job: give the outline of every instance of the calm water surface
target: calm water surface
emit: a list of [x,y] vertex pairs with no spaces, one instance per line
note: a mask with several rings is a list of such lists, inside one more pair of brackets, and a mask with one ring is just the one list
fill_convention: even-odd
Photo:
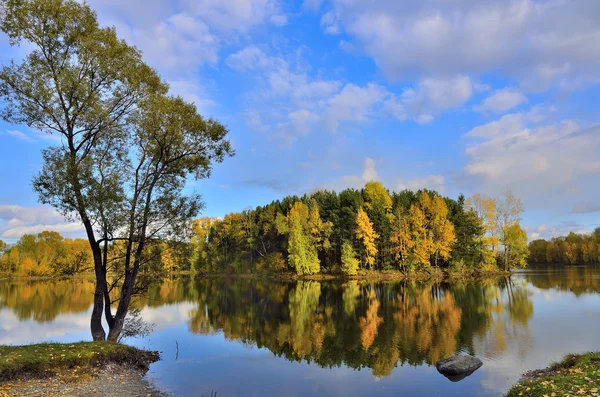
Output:
[[[158,386],[178,396],[196,396],[216,391],[219,397],[238,396],[365,396],[500,396],[528,369],[543,367],[569,353],[600,349],[600,268],[573,267],[564,269],[538,269],[523,271],[507,279],[473,283],[351,282],[271,282],[243,279],[177,279],[151,283],[135,303],[145,320],[155,324],[154,332],[146,338],[128,340],[130,344],[162,352],[162,360],[152,365],[147,377]],[[92,282],[68,280],[48,282],[0,282],[0,344],[19,344],[53,340],[65,342],[89,339],[89,318],[93,288]],[[433,365],[436,361],[457,352],[475,354],[483,360],[484,366],[465,380],[454,383],[438,373]]]

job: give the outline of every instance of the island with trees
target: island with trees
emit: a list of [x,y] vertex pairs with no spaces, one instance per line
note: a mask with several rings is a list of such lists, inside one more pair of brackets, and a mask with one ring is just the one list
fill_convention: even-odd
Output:
[[256,272],[279,273],[291,272],[300,276],[328,273],[349,276],[384,271],[396,271],[403,275],[418,273],[429,273],[444,270],[458,274],[507,272],[512,268],[525,266],[528,254],[526,233],[520,225],[520,216],[523,210],[522,204],[509,189],[503,197],[497,199],[478,194],[468,199],[461,195],[457,200],[445,197],[431,190],[391,192],[379,182],[369,182],[361,189],[348,189],[338,192],[322,190],[301,197],[290,196],[261,207],[227,215],[222,218],[201,218],[194,221],[192,244],[194,268],[203,273],[252,273]]

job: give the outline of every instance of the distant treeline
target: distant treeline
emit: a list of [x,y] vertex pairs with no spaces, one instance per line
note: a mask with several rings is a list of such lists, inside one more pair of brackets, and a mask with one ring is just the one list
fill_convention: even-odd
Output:
[[[11,275],[28,277],[39,276],[74,275],[93,270],[93,262],[92,253],[88,240],[79,238],[74,239],[65,238],[55,231],[44,231],[36,235],[28,234],[21,237],[14,245],[10,245],[0,240],[0,272]],[[192,248],[190,244],[177,242],[151,241],[145,249],[142,273],[151,274],[182,271],[187,271],[191,269]],[[109,246],[109,273],[123,266],[124,245],[116,242]]]
[[553,238],[549,241],[542,239],[532,241],[529,245],[529,264],[565,264],[567,265],[600,263],[600,227],[594,230],[591,234],[577,234],[573,232],[566,236]]
[[236,272],[241,273],[267,270],[274,272],[293,271],[299,274],[336,273],[355,274],[360,270],[395,270],[409,271],[436,267],[464,271],[472,270],[489,272],[527,265],[527,237],[519,222],[523,208],[521,202],[509,190],[500,200],[477,194],[467,200],[461,195],[457,200],[445,197],[431,190],[391,192],[378,182],[368,182],[363,189],[347,189],[338,193],[331,191],[319,191],[301,197],[289,196],[262,207],[229,214],[222,218],[202,218],[194,221],[192,242],[194,267],[201,272]]
[[0,271],[15,275],[26,276],[68,275],[82,272],[86,269],[91,269],[92,260],[90,247],[88,241],[84,239],[77,239],[63,238],[59,233],[52,231],[44,231],[36,235],[26,234],[12,246],[0,241]]

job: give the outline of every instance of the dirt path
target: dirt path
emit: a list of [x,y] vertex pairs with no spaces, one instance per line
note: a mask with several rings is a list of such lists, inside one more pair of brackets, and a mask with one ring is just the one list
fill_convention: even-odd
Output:
[[61,396],[70,397],[74,396],[87,397],[170,397],[167,393],[159,391],[143,378],[144,372],[140,370],[118,365],[110,365],[93,374],[80,376],[74,373],[45,379],[32,379],[24,381],[12,381],[0,383],[0,396],[47,396],[56,397]]

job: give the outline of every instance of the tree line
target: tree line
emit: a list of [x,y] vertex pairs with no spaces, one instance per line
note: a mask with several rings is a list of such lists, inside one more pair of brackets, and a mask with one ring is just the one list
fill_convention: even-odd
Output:
[[[44,231],[36,235],[26,233],[14,244],[10,245],[0,240],[0,272],[12,276],[25,277],[68,276],[93,271],[93,253],[86,239],[78,238],[73,239],[64,237],[54,231]],[[142,261],[143,265],[140,274],[145,275],[160,276],[170,273],[183,272],[192,270],[191,253],[192,245],[188,242],[155,240],[148,243],[145,248]],[[107,275],[121,274],[125,265],[123,258],[127,248],[123,242],[117,241],[109,245],[107,251]]]
[[12,247],[0,240],[0,271],[13,275],[24,276],[73,275],[92,268],[92,261],[91,252],[87,240],[64,238],[56,231],[44,231],[36,235],[26,233]]
[[600,227],[589,234],[579,234],[572,232],[566,236],[556,237],[549,240],[541,239],[534,240],[529,243],[529,264],[562,264],[566,265],[583,264],[600,264]]
[[193,222],[193,262],[196,270],[203,272],[252,272],[265,270],[275,272],[293,271],[300,276],[322,273],[341,273],[353,275],[366,270],[394,270],[409,271],[445,268],[460,272],[473,271],[490,272],[525,266],[528,253],[527,236],[520,223],[523,204],[509,190],[498,200],[479,193],[468,199],[461,195],[455,200],[429,190],[391,192],[379,182],[369,182],[361,189],[348,189],[338,192],[323,190],[301,196],[289,196],[266,205],[226,215],[222,218],[200,218]]

